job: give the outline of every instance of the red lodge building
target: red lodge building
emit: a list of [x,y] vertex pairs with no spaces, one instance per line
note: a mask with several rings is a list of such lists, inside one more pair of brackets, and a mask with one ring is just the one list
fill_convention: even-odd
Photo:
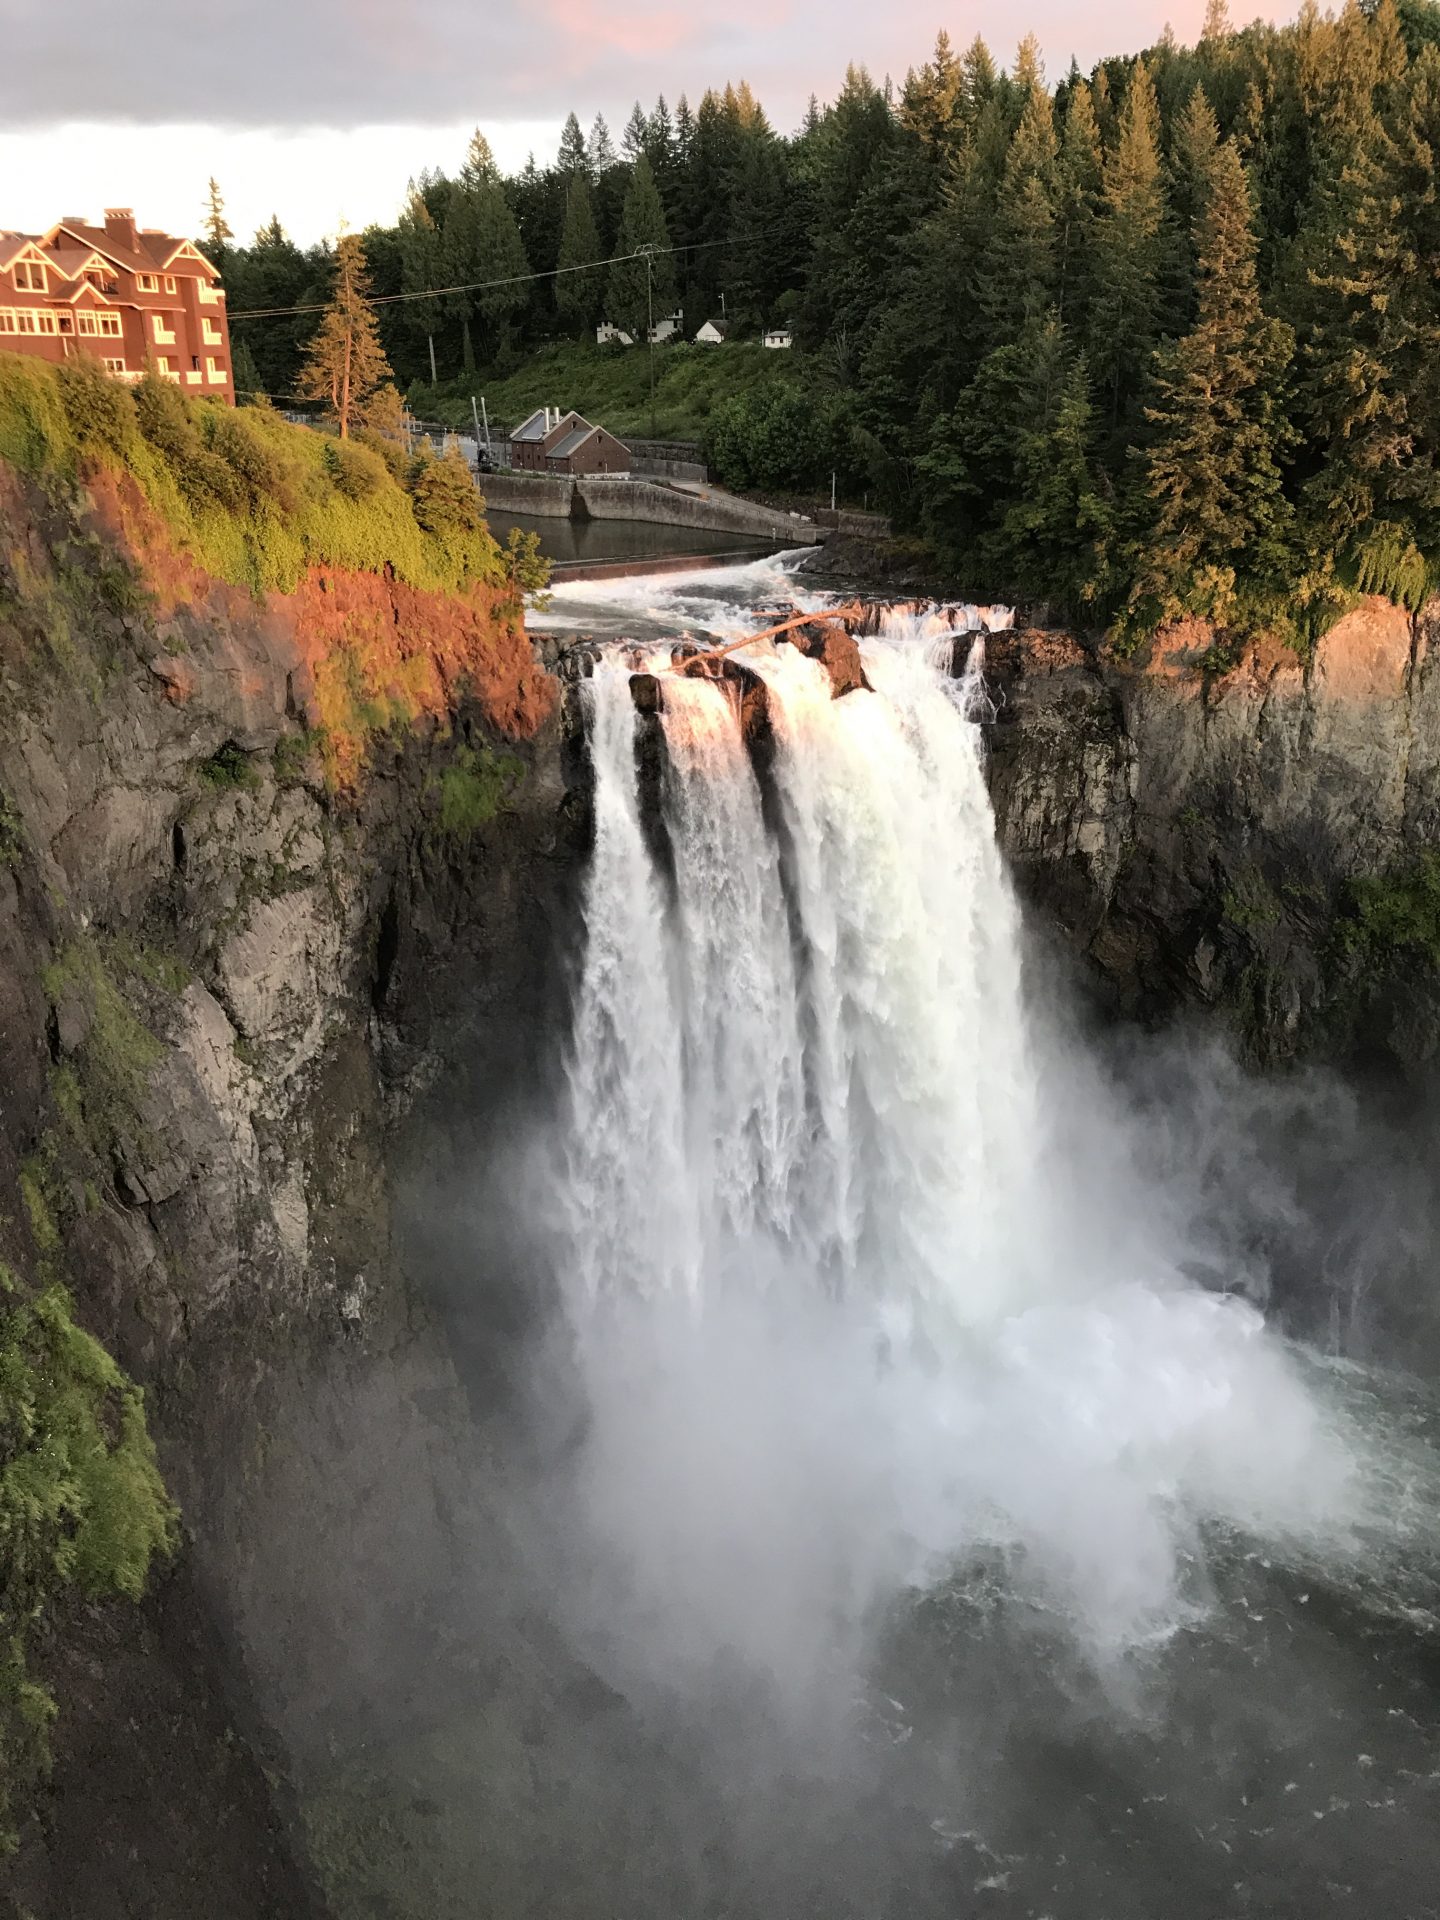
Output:
[[38,237],[0,230],[0,347],[58,363],[83,351],[96,357],[116,376],[133,382],[151,368],[189,392],[234,402],[232,365],[224,294],[217,271],[190,242],[153,229],[138,229],[130,209],[108,209],[101,228],[68,217]]

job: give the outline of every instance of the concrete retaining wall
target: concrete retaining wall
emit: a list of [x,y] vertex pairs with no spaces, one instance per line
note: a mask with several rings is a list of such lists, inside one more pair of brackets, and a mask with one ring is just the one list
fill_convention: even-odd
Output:
[[642,480],[624,481],[589,480],[575,483],[581,509],[593,519],[626,519],[708,530],[740,533],[795,546],[810,544],[817,536],[815,523],[721,493],[691,494]]
[[637,453],[632,448],[632,470],[637,476],[704,483],[709,479],[707,467],[701,462],[677,458],[654,456]]
[[510,472],[478,475],[480,488],[488,507],[494,510],[550,518],[566,519],[572,516],[574,483],[567,479],[542,475],[521,475]]
[[482,491],[490,510],[543,517],[634,521],[746,535],[784,546],[804,546],[827,536],[813,521],[714,490],[701,494],[685,492],[644,479],[625,480],[597,478],[575,481],[552,476],[498,474],[481,476]]

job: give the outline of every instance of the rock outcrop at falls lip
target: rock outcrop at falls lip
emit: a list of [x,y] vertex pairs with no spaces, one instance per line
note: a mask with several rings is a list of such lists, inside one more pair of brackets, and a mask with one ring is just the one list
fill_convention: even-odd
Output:
[[1194,622],[1163,634],[1145,664],[1115,663],[1067,633],[1022,630],[987,637],[985,678],[995,709],[986,729],[996,828],[1025,898],[1087,961],[1112,1002],[1129,1013],[1160,1017],[1188,1005],[1220,1017],[1259,1059],[1344,1056],[1418,1072],[1440,1052],[1440,602],[1413,618],[1387,601],[1367,600],[1318,642],[1308,664],[1280,645],[1262,641],[1227,660],[1210,630]]
[[870,690],[857,641],[846,625],[834,620],[818,619],[812,623],[795,629],[788,638],[797,650],[824,666],[831,679],[835,697],[839,698],[858,690]]

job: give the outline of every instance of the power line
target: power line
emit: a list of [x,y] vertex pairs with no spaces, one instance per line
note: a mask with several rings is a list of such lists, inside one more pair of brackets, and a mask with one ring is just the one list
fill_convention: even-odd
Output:
[[[592,262],[531,272],[487,281],[400,293],[368,296],[364,303],[372,307],[416,300],[436,299],[459,293],[475,292],[531,283],[563,274],[583,273],[627,261],[697,252],[730,245],[729,239],[700,243],[689,243],[663,248],[645,247]],[[292,306],[230,311],[227,318],[232,322],[244,318],[281,317],[325,312],[331,303],[327,301]],[[786,223],[776,223],[770,228],[760,230],[750,237],[758,240],[783,229]]]

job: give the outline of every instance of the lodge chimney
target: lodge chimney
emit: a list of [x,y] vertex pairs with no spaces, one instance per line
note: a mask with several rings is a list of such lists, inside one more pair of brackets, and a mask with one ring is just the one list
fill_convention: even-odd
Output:
[[107,236],[131,250],[136,250],[138,240],[135,217],[132,208],[106,208],[104,215],[104,226]]

